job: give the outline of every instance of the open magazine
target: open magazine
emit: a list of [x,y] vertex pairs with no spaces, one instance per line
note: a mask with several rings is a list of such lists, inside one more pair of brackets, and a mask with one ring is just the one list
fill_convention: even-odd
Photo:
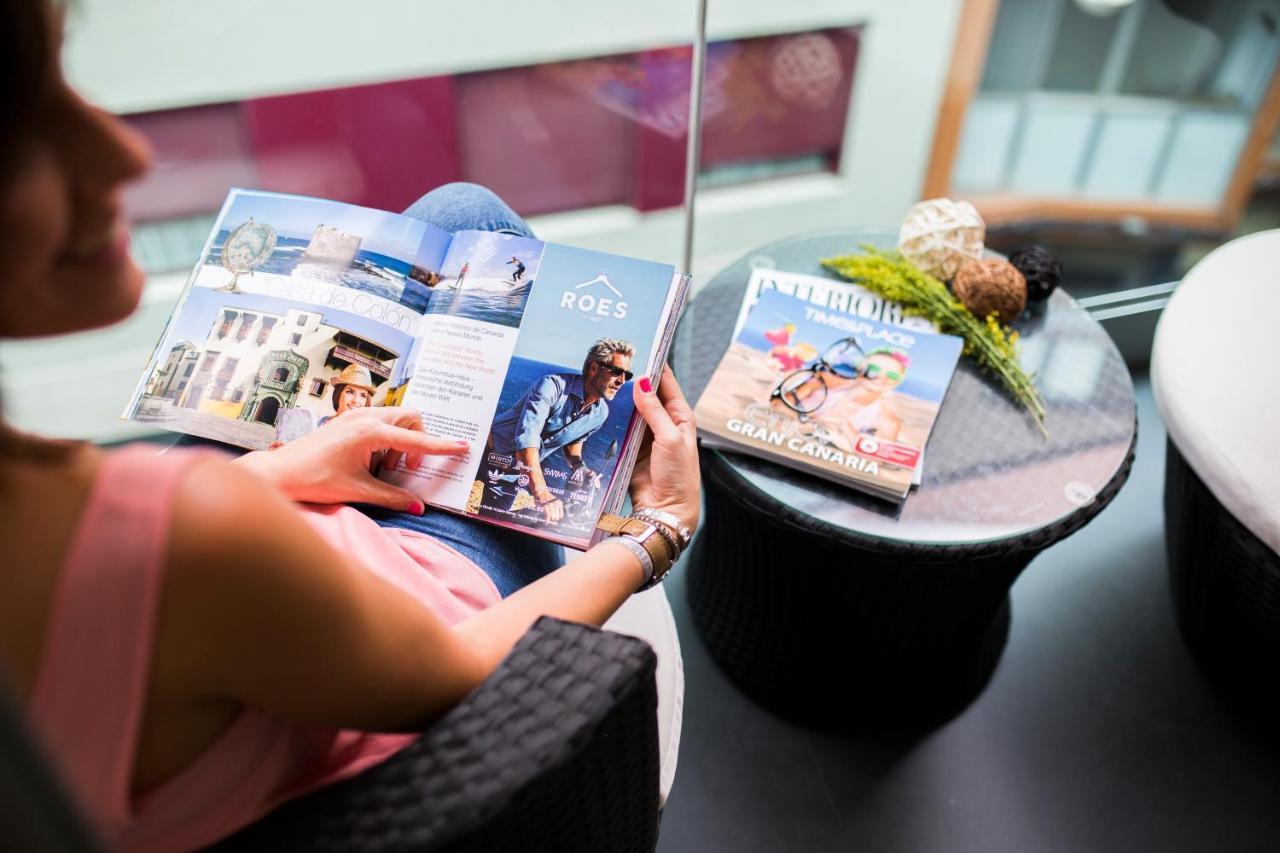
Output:
[[363,406],[402,405],[418,409],[429,434],[472,443],[464,457],[427,457],[416,472],[401,467],[381,475],[419,495],[429,504],[582,549],[594,541],[599,514],[621,508],[643,428],[632,402],[632,376],[658,375],[688,291],[689,278],[668,265],[558,245],[510,234],[464,230],[454,235],[414,218],[337,202],[254,191],[232,190],[123,417],[251,449],[269,449],[320,428],[347,410]]
[[924,449],[964,343],[958,338],[934,333],[927,322],[909,317],[910,327],[875,320],[865,315],[894,316],[901,306],[864,300],[862,288],[807,276],[757,270],[752,279],[733,341],[702,394],[695,411],[703,443],[768,458],[900,503],[918,479]]

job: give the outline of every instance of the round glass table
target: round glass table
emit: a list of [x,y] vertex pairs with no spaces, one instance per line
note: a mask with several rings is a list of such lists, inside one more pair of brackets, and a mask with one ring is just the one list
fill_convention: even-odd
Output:
[[[984,687],[1003,649],[1009,626],[1008,588],[1035,554],[1084,525],[1113,498],[1129,474],[1136,435],[1136,409],[1129,372],[1108,335],[1061,289],[1016,325],[1022,336],[1022,359],[1045,399],[1047,438],[1024,411],[964,358],[955,372],[924,454],[922,481],[901,506],[747,455],[702,448],[706,517],[687,568],[689,601],[700,633],[720,666],[751,696],[789,717],[829,725],[934,721],[957,712]],[[726,349],[751,271],[758,266],[822,276],[821,258],[857,250],[859,244],[893,247],[895,231],[846,229],[786,239],[761,247],[719,273],[694,298],[681,321],[670,359],[690,400],[696,403]]]

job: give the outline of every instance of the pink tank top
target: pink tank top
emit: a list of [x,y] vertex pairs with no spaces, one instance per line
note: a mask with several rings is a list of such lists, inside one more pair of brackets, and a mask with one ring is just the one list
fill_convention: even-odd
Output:
[[[135,851],[181,850],[204,846],[249,824],[285,800],[348,777],[390,756],[414,740],[414,735],[369,733],[292,725],[248,709],[194,763],[156,789],[136,798],[129,791],[148,683],[154,630],[164,573],[171,509],[176,485],[199,454],[189,451],[157,455],[152,447],[137,446],[107,455],[71,542],[55,594],[37,680],[28,705],[28,715],[72,791],[112,849]],[[317,533],[452,623],[500,599],[498,591],[478,567],[445,545],[417,533],[383,528],[350,507],[302,508]]]

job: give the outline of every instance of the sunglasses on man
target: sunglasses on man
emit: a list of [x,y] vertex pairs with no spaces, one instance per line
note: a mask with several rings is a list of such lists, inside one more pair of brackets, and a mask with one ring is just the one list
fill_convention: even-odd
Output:
[[602,360],[596,360],[597,364],[608,371],[613,378],[623,377],[624,381],[628,382],[632,380],[634,375],[633,371],[627,370]]

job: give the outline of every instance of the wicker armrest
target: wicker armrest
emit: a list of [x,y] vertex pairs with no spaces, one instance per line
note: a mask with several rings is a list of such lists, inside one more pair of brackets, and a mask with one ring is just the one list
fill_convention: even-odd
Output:
[[658,756],[656,722],[655,654],[643,641],[545,617],[537,621],[488,680],[403,752],[357,777],[287,804],[218,846],[218,850],[291,849],[346,851],[542,851],[653,851],[658,827]]

